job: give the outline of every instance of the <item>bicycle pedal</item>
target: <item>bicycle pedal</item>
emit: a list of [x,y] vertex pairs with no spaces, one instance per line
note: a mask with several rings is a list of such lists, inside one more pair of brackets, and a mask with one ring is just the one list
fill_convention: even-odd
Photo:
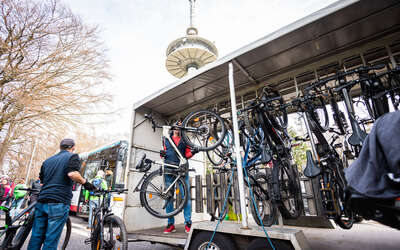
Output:
[[91,242],[91,238],[87,238],[89,239],[85,239],[84,243],[87,245],[89,245]]

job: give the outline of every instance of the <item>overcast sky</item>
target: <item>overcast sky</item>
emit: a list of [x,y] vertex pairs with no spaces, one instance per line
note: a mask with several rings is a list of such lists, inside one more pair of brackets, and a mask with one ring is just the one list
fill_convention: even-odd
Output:
[[[113,76],[114,106],[122,110],[121,117],[108,126],[109,131],[116,130],[129,133],[132,105],[145,97],[170,84],[176,80],[165,68],[166,50],[170,42],[185,35],[186,29],[189,25],[189,0],[62,0],[65,4],[71,8],[75,14],[79,15],[84,23],[101,26],[101,36],[108,50],[108,56],[111,61],[111,72]],[[196,8],[195,25],[199,31],[199,35],[215,43],[218,50],[220,58],[278,29],[331,4],[337,0],[196,0]]]

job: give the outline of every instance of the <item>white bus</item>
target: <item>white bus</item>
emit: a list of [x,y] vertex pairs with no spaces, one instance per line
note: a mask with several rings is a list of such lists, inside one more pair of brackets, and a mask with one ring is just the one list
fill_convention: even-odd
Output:
[[[95,177],[97,171],[102,170],[111,174],[106,175],[105,179],[106,179],[108,187],[112,189],[117,188],[124,188],[124,183],[126,164],[128,145],[127,141],[121,140],[89,152],[83,153],[79,155],[82,163],[81,168],[81,175],[88,180],[90,180]],[[73,197],[71,201],[70,212],[80,216],[88,216],[89,209],[88,203],[85,203],[84,190],[79,183],[74,183],[73,188]],[[123,199],[116,194],[113,194],[111,198],[112,207],[114,212],[122,216],[123,206]],[[121,209],[117,208],[121,207]],[[105,171],[110,170],[112,171]]]

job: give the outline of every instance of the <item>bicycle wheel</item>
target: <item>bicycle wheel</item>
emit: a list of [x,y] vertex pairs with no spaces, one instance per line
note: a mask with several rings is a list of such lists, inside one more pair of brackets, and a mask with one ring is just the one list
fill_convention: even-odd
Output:
[[103,227],[104,232],[103,233],[103,244],[102,249],[111,250],[111,249],[126,250],[128,249],[127,233],[126,228],[124,222],[118,217],[113,215],[105,218],[104,224]]
[[[168,175],[168,177],[164,177],[163,173],[159,169],[149,174],[143,182],[141,189],[140,194],[141,203],[150,214],[156,217],[161,218],[166,218],[171,217],[177,214],[181,211],[188,200],[189,196],[189,189],[186,184],[183,178],[178,176],[176,172],[165,170],[165,175]],[[167,178],[174,180],[178,178],[177,180],[176,184],[170,187]],[[163,193],[169,188],[170,188],[169,192]],[[168,208],[168,212],[166,211]]]
[[345,130],[345,126],[344,122],[345,120],[344,113],[340,111],[337,103],[335,99],[332,95],[330,103],[333,115],[333,117],[335,124],[338,128],[341,135],[344,135],[346,131]]
[[58,248],[63,250],[66,249],[67,245],[68,245],[69,241],[71,235],[72,225],[70,217],[68,217],[63,229],[62,234],[61,234],[58,246]]
[[274,172],[278,171],[278,176],[279,190],[281,198],[277,201],[278,207],[283,217],[287,219],[296,219],[300,214],[301,191],[298,185],[296,172],[290,164],[286,161],[287,162],[281,162],[278,167],[274,165]]
[[[272,124],[274,128],[279,130],[281,131],[287,128],[288,124],[288,116],[286,108],[280,107],[283,103],[283,99],[280,95],[278,91],[269,91],[268,93],[264,91],[264,94],[261,100],[266,100],[267,102],[266,104],[268,108],[266,114],[269,117]],[[278,99],[271,101],[267,101],[272,99],[274,98],[278,98]]]
[[11,238],[6,239],[2,246],[5,249],[18,249],[22,248],[23,245],[31,230],[33,226],[34,218],[34,209],[31,209],[29,213],[23,216],[17,221],[12,224],[15,225],[21,225],[18,229],[13,237]]
[[92,219],[94,220],[92,226],[94,228],[92,232],[91,233],[91,242],[90,240],[92,250],[98,250],[102,249],[102,244],[100,236],[101,234],[101,227],[99,223],[100,221],[99,216],[97,216]]
[[320,96],[312,105],[311,112],[309,112],[310,116],[310,117],[317,125],[319,129],[323,132],[327,131],[329,128],[329,118],[325,103],[324,98]]
[[[212,150],[206,151],[207,157],[211,163],[215,166],[218,166],[222,164],[224,160],[225,156],[225,151],[228,149],[224,147],[221,144],[216,147],[216,148]],[[211,144],[215,138],[211,136],[209,136],[209,138],[206,143],[207,146],[209,142],[209,140]]]
[[[262,220],[262,225],[269,227],[273,225],[275,223],[276,219],[276,209],[272,202],[270,198],[265,196],[263,192],[260,187],[254,186],[253,185],[253,189],[254,199],[257,206],[257,210],[252,199],[250,202],[251,202],[251,211],[253,218],[258,225],[261,226],[260,218]],[[260,215],[259,219],[258,215]],[[257,213],[258,210],[258,214]]]
[[[185,118],[182,124],[184,128],[182,131],[182,136],[187,144],[191,147],[197,147],[201,151],[206,151],[211,150],[215,148],[223,142],[225,136],[226,130],[223,120],[220,116],[213,112],[205,110],[200,111],[192,112]],[[209,136],[216,138],[214,141],[207,143]]]

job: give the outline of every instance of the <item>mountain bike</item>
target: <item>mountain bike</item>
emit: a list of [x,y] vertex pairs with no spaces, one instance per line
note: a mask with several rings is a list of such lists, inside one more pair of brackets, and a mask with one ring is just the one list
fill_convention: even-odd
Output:
[[112,213],[108,202],[107,201],[107,197],[112,193],[116,193],[120,194],[129,190],[127,189],[117,189],[115,190],[100,190],[94,191],[93,195],[98,197],[101,201],[99,205],[94,210],[92,214],[92,222],[93,222],[91,227],[90,238],[85,240],[85,244],[91,244],[91,250],[107,249],[109,250],[113,249],[128,250],[128,244],[127,233],[125,225],[122,219]]
[[[144,173],[134,190],[134,192],[140,191],[140,201],[142,206],[152,215],[159,218],[168,218],[174,216],[182,210],[189,198],[189,188],[186,184],[185,179],[189,171],[195,171],[189,169],[187,159],[182,155],[173,141],[170,132],[172,130],[180,130],[183,139],[191,148],[197,148],[201,151],[206,151],[215,149],[222,143],[225,137],[226,130],[224,122],[222,118],[212,111],[203,110],[191,113],[183,120],[182,125],[161,126],[156,123],[154,118],[146,113],[145,118],[151,122],[153,130],[157,128],[162,128],[164,139],[168,140],[180,160],[179,165],[170,164],[165,162],[158,162],[147,159],[145,153],[140,159],[136,167],[137,171]],[[158,170],[148,173],[153,164],[160,166]],[[172,204],[172,208],[167,212],[166,207]],[[165,176],[168,175],[172,181],[167,181]]]
[[320,185],[320,194],[325,215],[325,216],[334,220],[336,224],[345,229],[349,229],[352,227],[354,220],[354,215],[350,208],[345,205],[345,196],[346,180],[345,180],[343,163],[335,149],[335,139],[329,144],[319,127],[309,114],[314,112],[314,101],[319,99],[318,95],[307,94],[306,96],[294,99],[291,103],[287,104],[298,108],[304,121],[311,145],[312,151],[308,150],[306,151],[307,163],[303,173],[307,178],[318,178]]
[[[278,208],[283,217],[287,219],[295,219],[300,215],[301,203],[301,196],[300,187],[298,182],[297,171],[293,168],[297,167],[292,162],[290,138],[286,130],[287,124],[287,112],[283,105],[283,98],[276,93],[264,91],[262,97],[258,100],[250,104],[250,106],[240,110],[239,113],[246,111],[251,111],[254,119],[253,123],[256,124],[255,130],[259,125],[263,133],[261,145],[265,145],[262,152],[264,160],[260,161],[256,161],[254,165],[250,165],[248,159],[248,151],[245,155],[244,166],[249,169],[261,163],[266,163],[272,161],[272,172],[270,176],[266,175],[262,177],[250,174],[249,177],[256,185],[253,189],[255,189],[256,198],[258,204],[262,206],[263,202],[268,202],[264,205],[269,206],[269,201]],[[271,184],[266,191],[257,180],[258,177]],[[270,214],[266,216],[272,218],[273,209]],[[248,185],[253,185],[252,181]],[[258,197],[257,193],[261,194]]]
[[[4,206],[0,206],[0,210],[5,213],[5,226],[0,228],[0,239],[2,242],[0,248],[0,250],[14,250],[21,249],[33,226],[34,220],[34,208],[37,202],[36,201],[31,203],[28,207],[24,209],[18,214],[11,219],[10,212],[10,207]],[[62,232],[59,243],[59,248],[64,249],[67,247],[70,238],[71,232],[71,221],[69,217],[68,217]],[[30,196],[37,195],[39,194],[40,190],[36,189],[21,189],[19,190],[24,190],[28,192]]]

